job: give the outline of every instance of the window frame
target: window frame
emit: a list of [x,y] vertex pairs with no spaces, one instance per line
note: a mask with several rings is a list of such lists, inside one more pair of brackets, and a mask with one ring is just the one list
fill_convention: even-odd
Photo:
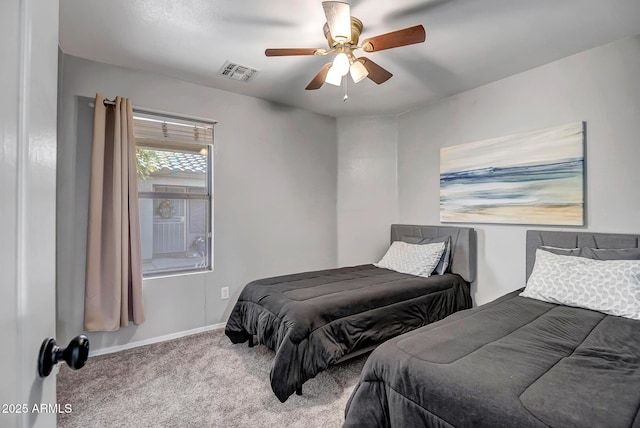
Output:
[[[138,200],[146,199],[159,200],[165,199],[174,200],[204,200],[206,205],[205,231],[204,235],[206,240],[206,256],[202,267],[191,266],[183,268],[175,267],[165,270],[150,272],[144,272],[144,266],[141,270],[144,279],[208,272],[214,271],[213,258],[213,133],[213,126],[216,122],[188,118],[180,115],[181,120],[191,122],[195,126],[202,124],[211,125],[211,143],[207,144],[199,143],[201,147],[206,147],[206,171],[204,192],[190,192],[188,188],[197,186],[185,186],[185,193],[171,192],[138,191]],[[138,144],[134,129],[134,136],[136,140],[136,148],[161,151],[169,151],[185,153],[194,152],[189,148],[195,144],[187,141],[182,142],[172,141],[170,146],[165,149],[161,146],[162,140],[156,140],[158,144],[148,145],[143,143]],[[159,121],[170,121],[178,116],[170,114],[146,111],[140,111],[146,116],[152,116]],[[134,115],[138,111],[134,108]],[[181,145],[184,150],[179,150]]]

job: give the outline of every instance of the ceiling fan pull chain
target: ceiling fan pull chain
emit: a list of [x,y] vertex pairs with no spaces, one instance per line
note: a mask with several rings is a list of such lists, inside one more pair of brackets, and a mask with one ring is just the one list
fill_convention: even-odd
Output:
[[348,79],[345,75],[345,77],[343,77],[344,87],[344,93],[343,102],[349,101],[348,100],[347,87],[348,83]]

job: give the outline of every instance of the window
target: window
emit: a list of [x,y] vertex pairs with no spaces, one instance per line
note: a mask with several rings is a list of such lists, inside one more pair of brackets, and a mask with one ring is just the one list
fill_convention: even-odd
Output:
[[212,269],[212,175],[211,171],[212,161],[213,128],[212,124],[134,111],[134,131],[137,147],[137,163],[143,266],[143,277],[207,270]]

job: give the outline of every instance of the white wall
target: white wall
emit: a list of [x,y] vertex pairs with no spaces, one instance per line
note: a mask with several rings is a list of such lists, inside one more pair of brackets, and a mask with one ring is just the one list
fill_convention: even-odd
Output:
[[[329,118],[300,110],[152,74],[130,70],[65,56],[62,87],[58,187],[58,338],[63,342],[82,330],[86,205],[91,109],[78,103],[78,97],[92,97],[97,91],[109,97],[120,95],[130,97],[137,106],[217,119],[215,154],[215,272],[144,281],[147,323],[112,333],[90,335],[94,349],[155,337],[224,321],[243,284],[255,278],[288,272],[372,262],[387,249],[390,223],[439,224],[439,148],[580,120],[587,121],[587,225],[584,230],[640,233],[636,212],[640,211],[640,172],[636,166],[640,153],[640,88],[635,81],[640,72],[640,36],[597,48],[440,101],[397,117]],[[472,288],[475,304],[481,304],[524,285],[524,235],[529,226],[472,224],[478,231],[478,279]],[[231,300],[220,301],[220,287],[231,286]]]
[[348,117],[338,119],[338,175],[337,210],[338,232],[338,265],[343,266],[370,263],[380,259],[389,245],[390,225],[397,220],[397,190],[396,169],[397,121],[395,117],[368,117],[358,118]]
[[[116,332],[89,334],[93,350],[143,340],[225,321],[242,287],[252,279],[291,272],[335,267],[337,261],[336,218],[337,136],[335,119],[293,108],[153,74],[116,67],[65,55],[61,98],[58,185],[58,340],[63,342],[82,332],[88,187],[92,110],[80,97],[94,97],[96,92],[111,98],[117,95],[129,97],[136,106],[217,120],[214,153],[214,272],[144,280],[144,301],[147,321],[139,326],[129,326]],[[230,286],[230,300],[220,300],[220,287]]]
[[[581,120],[586,121],[586,231],[639,233],[640,190],[640,84],[640,35],[593,49],[443,100],[433,105],[402,115],[398,123],[398,177],[399,221],[405,223],[439,224],[439,148]],[[523,286],[525,281],[525,231],[536,226],[516,226],[473,224],[478,231],[478,271],[477,288],[473,290],[475,304],[483,304],[505,293]]]

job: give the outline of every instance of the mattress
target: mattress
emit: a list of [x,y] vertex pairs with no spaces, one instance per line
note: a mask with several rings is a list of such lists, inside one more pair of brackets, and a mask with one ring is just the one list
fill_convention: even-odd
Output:
[[377,348],[365,364],[360,381],[347,404],[344,427],[640,427],[640,322],[584,309],[551,304],[518,296],[519,290],[486,305],[457,313],[444,320],[392,339]]
[[378,344],[387,339],[441,319],[457,311],[471,307],[468,283],[457,274],[438,275],[427,278],[408,275],[368,265],[357,266],[296,274],[258,280],[246,285],[227,322],[225,333],[235,343],[246,342],[252,334],[257,336],[259,342],[276,351],[270,374],[271,386],[276,396],[283,402],[306,381],[350,353]]

